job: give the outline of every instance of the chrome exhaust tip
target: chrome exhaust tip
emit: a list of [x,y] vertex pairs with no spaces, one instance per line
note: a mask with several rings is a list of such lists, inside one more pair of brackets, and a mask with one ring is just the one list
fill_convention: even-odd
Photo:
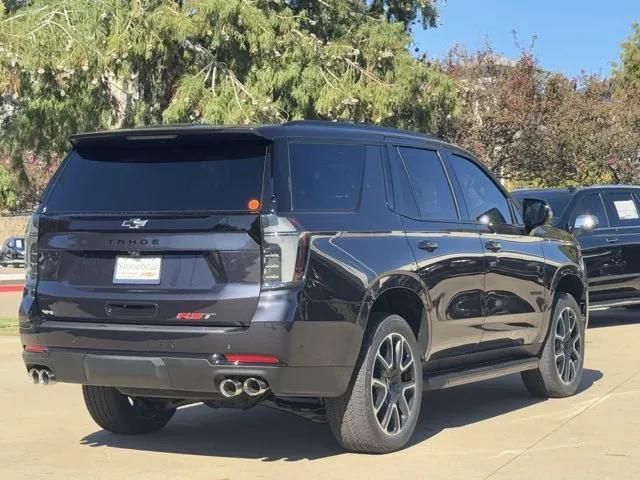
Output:
[[31,368],[28,372],[29,380],[34,384],[38,384],[39,382],[39,371],[35,368]]
[[41,369],[43,370],[39,370],[39,383],[43,385],[52,385],[56,383],[56,380],[55,376],[51,370],[45,369]]
[[269,386],[264,380],[251,377],[245,380],[243,387],[245,393],[250,396],[258,396],[263,394],[269,390]]
[[237,380],[231,379],[226,379],[220,382],[219,388],[220,392],[224,397],[229,398],[239,395],[243,392],[243,384]]

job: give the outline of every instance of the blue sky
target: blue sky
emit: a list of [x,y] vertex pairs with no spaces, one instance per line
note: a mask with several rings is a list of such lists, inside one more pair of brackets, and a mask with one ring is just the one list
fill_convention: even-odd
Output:
[[442,58],[455,44],[461,44],[471,51],[475,51],[484,45],[486,38],[490,41],[497,53],[514,58],[518,56],[519,51],[513,40],[512,30],[516,31],[520,44],[527,48],[535,34],[534,50],[543,68],[573,76],[580,75],[581,71],[608,76],[613,62],[619,59],[620,42],[630,35],[632,22],[640,22],[640,0],[610,0],[606,1],[584,0],[451,0],[445,2],[438,0],[440,19],[438,28],[424,31],[414,27],[414,39],[418,47],[432,58]]

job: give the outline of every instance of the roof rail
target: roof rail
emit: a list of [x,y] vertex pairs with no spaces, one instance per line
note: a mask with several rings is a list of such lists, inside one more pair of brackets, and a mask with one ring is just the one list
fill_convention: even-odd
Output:
[[362,123],[338,122],[323,120],[294,120],[283,123],[284,126],[313,126],[324,127],[349,128],[367,130],[372,130],[382,132],[386,132],[391,134],[400,132],[400,133],[425,137],[430,139],[441,140],[439,137],[430,133],[417,132],[408,130]]

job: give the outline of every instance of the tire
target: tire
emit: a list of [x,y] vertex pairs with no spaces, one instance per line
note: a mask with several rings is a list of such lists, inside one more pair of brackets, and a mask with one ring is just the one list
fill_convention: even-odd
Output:
[[[417,342],[413,331],[401,316],[386,314],[375,314],[371,319],[351,381],[345,393],[338,397],[324,399],[327,420],[336,439],[347,450],[366,453],[387,453],[404,447],[412,436],[419,416],[422,393],[422,364]],[[402,352],[398,355],[399,349],[398,345],[402,345]],[[397,352],[390,357],[390,352]]]
[[116,388],[110,387],[82,385],[85,403],[92,418],[101,428],[119,434],[143,434],[157,431],[165,426],[173,416],[177,409],[157,409],[149,402],[128,397],[120,393]]
[[541,355],[539,367],[534,370],[522,372],[521,376],[526,387],[532,395],[547,398],[563,398],[575,394],[582,379],[585,347],[585,325],[577,302],[571,295],[564,293],[558,293],[552,315],[549,332]]

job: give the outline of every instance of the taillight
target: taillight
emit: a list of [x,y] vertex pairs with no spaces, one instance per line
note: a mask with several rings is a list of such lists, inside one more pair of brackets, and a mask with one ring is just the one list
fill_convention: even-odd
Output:
[[35,215],[33,215],[29,218],[25,234],[25,279],[27,282],[36,280],[38,273],[38,231],[37,224],[35,220]]
[[295,286],[303,281],[305,275],[308,253],[309,236],[307,232],[301,232],[295,228],[289,219],[271,214],[261,216],[262,234],[262,250],[263,266],[262,285],[263,289],[275,289]]

